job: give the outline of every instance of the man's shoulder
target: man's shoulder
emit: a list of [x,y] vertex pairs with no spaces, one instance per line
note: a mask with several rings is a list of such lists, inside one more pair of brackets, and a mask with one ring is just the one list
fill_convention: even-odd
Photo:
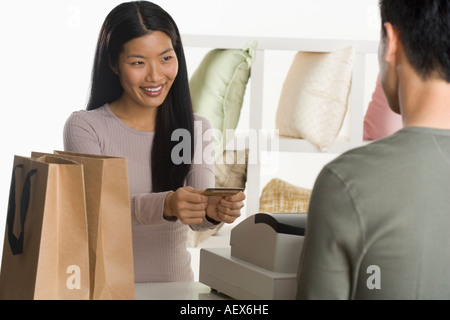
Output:
[[344,153],[336,159],[336,163],[348,162],[364,165],[368,163],[374,166],[383,166],[387,163],[401,162],[414,156],[414,160],[423,157],[428,158],[435,149],[433,142],[437,135],[442,136],[446,138],[450,137],[450,133],[447,131],[428,128],[409,127],[402,129],[388,137],[371,142],[365,145],[348,151]]
[[403,157],[411,155],[408,149],[411,149],[413,143],[408,141],[410,138],[405,135],[401,130],[391,136],[371,142],[365,145],[350,150],[342,154],[325,166],[330,170],[345,175],[353,176],[358,175],[366,175],[373,174],[375,175],[381,171],[385,171],[399,163],[404,161]]

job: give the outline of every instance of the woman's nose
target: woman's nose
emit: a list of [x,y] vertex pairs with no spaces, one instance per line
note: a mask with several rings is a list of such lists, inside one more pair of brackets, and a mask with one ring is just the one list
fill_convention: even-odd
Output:
[[156,64],[150,64],[148,67],[145,80],[148,82],[159,82],[159,81],[161,78],[161,72],[158,65]]

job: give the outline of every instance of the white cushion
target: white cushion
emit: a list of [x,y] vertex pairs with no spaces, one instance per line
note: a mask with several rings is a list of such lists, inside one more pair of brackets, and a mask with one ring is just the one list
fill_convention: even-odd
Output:
[[351,46],[342,50],[330,53],[320,53],[298,52],[295,57],[283,85],[276,116],[276,126],[281,136],[285,136],[305,139],[317,146],[322,151],[326,151],[334,142],[342,126],[348,107],[350,94],[354,55],[354,51]]

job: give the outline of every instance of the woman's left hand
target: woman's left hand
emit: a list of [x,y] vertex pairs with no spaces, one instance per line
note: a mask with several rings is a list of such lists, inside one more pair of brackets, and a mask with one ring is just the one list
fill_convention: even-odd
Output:
[[244,207],[245,194],[242,191],[234,195],[225,197],[224,198],[216,196],[209,196],[208,201],[206,213],[208,217],[214,220],[219,222],[232,223],[238,218],[239,218],[241,214],[240,210]]

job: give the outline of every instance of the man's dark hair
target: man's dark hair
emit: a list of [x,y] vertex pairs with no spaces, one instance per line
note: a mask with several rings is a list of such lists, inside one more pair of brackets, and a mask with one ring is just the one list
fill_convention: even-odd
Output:
[[398,30],[408,58],[411,64],[423,79],[434,77],[439,77],[450,83],[450,0],[379,0],[382,26],[382,36],[386,37],[385,23],[389,22]]

